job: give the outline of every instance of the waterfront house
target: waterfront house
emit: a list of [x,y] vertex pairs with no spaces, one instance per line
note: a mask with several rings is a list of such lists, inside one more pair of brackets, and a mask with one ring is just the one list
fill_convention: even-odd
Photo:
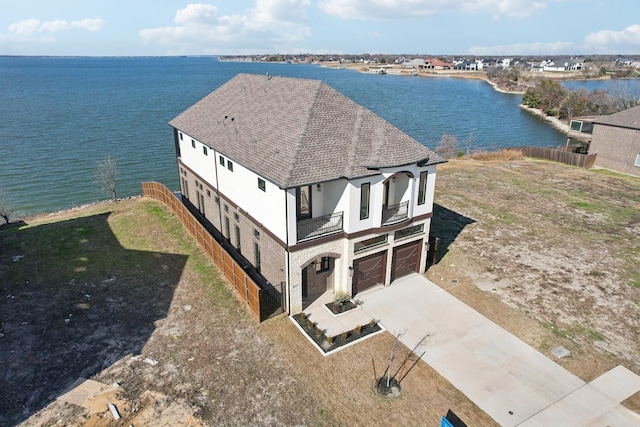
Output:
[[425,65],[427,69],[443,70],[447,70],[452,69],[454,64],[452,63],[445,62],[438,58],[431,58],[425,60],[426,65]]
[[285,294],[286,310],[293,315],[324,293],[345,292],[352,296],[377,286],[388,285],[401,276],[425,271],[437,165],[445,160],[369,110],[357,104],[321,81],[263,75],[239,74],[171,120],[183,199],[200,212],[203,221],[207,221],[220,232],[224,241],[246,259],[252,269],[272,284],[281,284]]
[[593,125],[590,145],[588,150],[590,154],[597,154],[594,166],[640,176],[640,105],[611,115],[597,117],[592,120]]
[[427,65],[424,60],[420,58],[416,58],[409,61],[405,61],[400,64],[402,69],[407,68],[408,68],[420,70],[425,69]]

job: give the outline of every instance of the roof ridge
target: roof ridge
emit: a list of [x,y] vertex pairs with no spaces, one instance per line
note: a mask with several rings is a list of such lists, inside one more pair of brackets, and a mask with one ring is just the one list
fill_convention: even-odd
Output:
[[361,136],[361,130],[364,119],[365,109],[358,105],[357,113],[356,122],[354,126],[354,133],[351,139],[351,143],[349,149],[347,162],[345,166],[345,176],[352,176],[354,172],[356,155],[360,140]]
[[304,126],[296,142],[295,149],[293,153],[293,160],[290,164],[283,181],[284,183],[284,188],[288,188],[290,184],[296,164],[298,163],[298,157],[302,147],[302,142],[305,138],[311,121],[311,115],[319,96],[320,89],[324,83],[319,80],[306,79],[310,82],[314,82],[315,90],[312,102],[309,103],[306,112],[306,119],[304,122]]

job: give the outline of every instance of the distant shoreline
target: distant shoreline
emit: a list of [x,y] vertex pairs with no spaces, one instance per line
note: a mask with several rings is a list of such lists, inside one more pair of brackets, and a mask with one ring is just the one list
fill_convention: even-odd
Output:
[[[368,70],[371,68],[375,69],[384,68],[387,74],[398,75],[424,77],[445,77],[472,80],[481,80],[486,82],[492,86],[494,90],[502,93],[523,95],[527,89],[513,90],[508,90],[500,87],[488,78],[485,72],[481,71],[455,70],[434,70],[422,71],[417,74],[412,74],[413,69],[399,69],[392,66],[374,65],[359,63],[352,63],[344,64],[337,61],[317,63],[321,66],[336,69],[350,69],[365,73],[375,73]],[[530,73],[526,76],[531,76],[533,81],[543,79],[551,79],[557,81],[578,81],[601,80],[610,80],[610,77],[591,77],[585,78],[581,72],[565,72],[561,74],[557,72],[541,72],[533,74]]]
[[[416,77],[445,77],[474,80],[481,80],[491,85],[495,91],[507,94],[515,94],[522,95],[526,91],[514,91],[501,88],[494,82],[489,79],[484,72],[463,71],[451,70],[429,70],[431,71],[418,73]],[[554,117],[546,115],[542,110],[529,107],[523,104],[518,105],[525,111],[542,119],[548,123],[557,130],[564,133],[569,133],[569,125]],[[609,78],[598,77],[585,79],[584,77],[578,79],[570,78],[578,76],[567,76],[563,75],[545,76],[540,77],[548,77],[557,80],[573,81],[576,80],[605,80]],[[366,73],[366,69],[370,68],[369,65],[361,64],[349,64],[343,65],[344,69],[350,69]],[[388,67],[387,74],[397,75],[412,76],[410,70],[396,69]],[[322,62],[321,66],[331,68],[340,69],[340,64],[336,62],[328,64]]]

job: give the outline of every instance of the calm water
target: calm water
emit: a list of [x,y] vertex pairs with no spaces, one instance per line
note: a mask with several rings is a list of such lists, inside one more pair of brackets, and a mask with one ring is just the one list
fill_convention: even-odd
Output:
[[209,58],[25,58],[0,57],[0,187],[14,208],[21,213],[54,211],[110,197],[100,192],[93,175],[97,162],[108,156],[117,158],[120,171],[118,182],[119,197],[140,194],[140,183],[149,180],[161,181],[174,190],[178,187],[172,131],[167,122],[195,102],[240,72],[320,79],[360,104],[372,110],[433,150],[443,133],[455,134],[461,142],[473,131],[475,149],[492,149],[519,145],[556,146],[565,142],[564,135],[518,108],[521,96],[495,92],[486,82],[443,78],[366,75],[350,70],[338,70],[306,65],[219,62]]

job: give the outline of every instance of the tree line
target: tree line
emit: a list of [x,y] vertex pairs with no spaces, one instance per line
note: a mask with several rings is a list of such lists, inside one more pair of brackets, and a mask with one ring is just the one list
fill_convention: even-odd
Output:
[[640,94],[632,93],[628,90],[621,87],[612,91],[596,89],[588,92],[585,88],[575,89],[568,89],[556,81],[544,79],[535,86],[527,89],[522,98],[522,103],[528,107],[542,110],[546,114],[567,121],[574,117],[608,115],[640,105]]

